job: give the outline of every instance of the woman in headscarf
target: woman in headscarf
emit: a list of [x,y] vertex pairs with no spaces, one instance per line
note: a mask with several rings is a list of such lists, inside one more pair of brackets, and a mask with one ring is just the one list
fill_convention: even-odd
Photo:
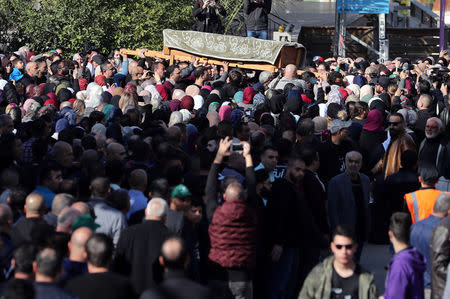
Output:
[[383,118],[381,112],[375,109],[370,111],[363,126],[363,129],[361,133],[359,143],[361,152],[363,156],[363,162],[366,167],[365,168],[369,167],[370,161],[370,153],[380,144],[387,139],[387,134],[383,126]]
[[204,98],[200,95],[196,95],[196,97],[195,95],[193,99],[194,101],[194,105],[193,109],[195,110],[199,110],[203,106],[204,102]]
[[183,123],[183,116],[180,111],[175,111],[171,113],[168,125],[169,127],[174,125],[178,123]]
[[219,113],[220,119],[221,121],[226,120],[230,120],[232,109],[230,106],[226,105],[224,106],[223,106],[219,109]]
[[220,117],[218,113],[219,112],[213,111],[209,111],[206,116],[209,122],[209,125],[210,127],[217,126],[220,121]]
[[169,105],[171,112],[178,111],[180,108],[181,101],[176,99],[174,99],[170,101]]
[[186,109],[190,111],[192,111],[194,107],[194,100],[192,96],[186,95],[181,99],[180,108],[181,109]]
[[361,87],[360,92],[360,100],[364,102],[368,103],[369,101],[373,96],[373,89],[371,85],[365,85]]
[[41,107],[41,106],[37,101],[30,99],[31,100],[28,105],[26,111],[26,112],[22,120],[24,122],[36,119],[38,112]]
[[275,115],[278,115],[283,109],[286,99],[283,94],[274,94],[269,101],[270,107],[270,112]]
[[249,86],[244,89],[243,96],[243,103],[246,104],[252,104],[253,98],[256,93],[254,89],[252,89],[254,88]]
[[88,86],[86,90],[86,97],[85,104],[86,108],[95,108],[100,104],[101,100],[101,96],[103,92],[103,90],[101,86],[96,83],[92,82]]

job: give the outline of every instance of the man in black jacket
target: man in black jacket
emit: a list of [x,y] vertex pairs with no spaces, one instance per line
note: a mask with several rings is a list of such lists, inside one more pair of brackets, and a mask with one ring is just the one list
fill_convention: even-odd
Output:
[[86,243],[87,265],[89,273],[84,274],[73,279],[67,284],[66,289],[83,299],[104,299],[102,298],[115,299],[128,298],[132,299],[137,297],[130,282],[127,278],[117,274],[109,272],[109,266],[111,262],[113,254],[114,246],[111,238],[102,233],[98,233],[91,236]]
[[271,249],[271,263],[269,272],[268,289],[268,298],[289,298],[299,291],[299,284],[303,283],[297,279],[300,265],[300,250],[302,246],[306,245],[312,248],[322,247],[327,245],[315,222],[311,212],[300,189],[304,175],[305,167],[304,161],[298,157],[293,157],[289,159],[284,178],[275,181],[272,188],[272,193],[277,195],[272,198],[267,204],[267,212],[271,217],[268,221],[268,236]]
[[140,299],[152,299],[183,298],[190,299],[188,298],[202,299],[211,298],[211,293],[209,289],[199,284],[188,279],[184,273],[189,261],[187,248],[186,248],[182,239],[176,238],[170,238],[163,243],[161,250],[162,255],[159,258],[159,262],[164,268],[164,280],[158,287],[147,290],[141,295]]
[[247,31],[247,37],[253,37],[268,40],[268,15],[270,14],[271,8],[272,0],[244,0],[244,12],[247,17],[246,21]]
[[161,246],[169,235],[169,231],[164,224],[167,214],[168,207],[166,201],[160,198],[153,198],[147,205],[145,222],[126,228],[121,234],[117,245],[115,259],[113,265],[114,271],[129,277],[135,290],[138,294],[142,293],[145,289],[156,286],[156,284],[162,281],[162,269],[158,262],[158,258],[160,254]]

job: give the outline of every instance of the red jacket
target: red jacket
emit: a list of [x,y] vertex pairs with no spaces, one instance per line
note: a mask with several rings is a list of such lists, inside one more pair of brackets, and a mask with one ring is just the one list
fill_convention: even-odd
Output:
[[209,259],[214,262],[225,268],[250,269],[255,267],[256,259],[257,220],[256,211],[247,205],[243,200],[237,199],[226,200],[224,204],[216,209],[213,216],[212,221],[209,227],[209,234],[211,242],[211,248],[209,254]]

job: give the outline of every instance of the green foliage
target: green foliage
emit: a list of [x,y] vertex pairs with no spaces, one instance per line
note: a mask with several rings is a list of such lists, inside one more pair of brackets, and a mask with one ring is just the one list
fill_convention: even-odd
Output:
[[0,0],[0,42],[11,40],[11,38],[21,39],[21,43],[29,45],[35,51],[46,51],[62,45],[68,53],[74,53],[83,49],[86,43],[97,45],[105,54],[114,47],[162,49],[162,30],[166,28],[177,29],[189,29],[192,22],[192,0],[138,0],[132,1],[116,0]]

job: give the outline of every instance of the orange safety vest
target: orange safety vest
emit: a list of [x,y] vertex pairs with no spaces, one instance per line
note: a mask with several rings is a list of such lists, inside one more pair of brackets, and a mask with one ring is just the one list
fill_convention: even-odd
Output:
[[438,190],[429,188],[431,189],[424,189],[415,191],[411,193],[405,194],[404,198],[406,201],[409,211],[411,215],[412,223],[419,221],[428,217],[433,212],[433,208],[436,200],[436,198],[443,192]]

